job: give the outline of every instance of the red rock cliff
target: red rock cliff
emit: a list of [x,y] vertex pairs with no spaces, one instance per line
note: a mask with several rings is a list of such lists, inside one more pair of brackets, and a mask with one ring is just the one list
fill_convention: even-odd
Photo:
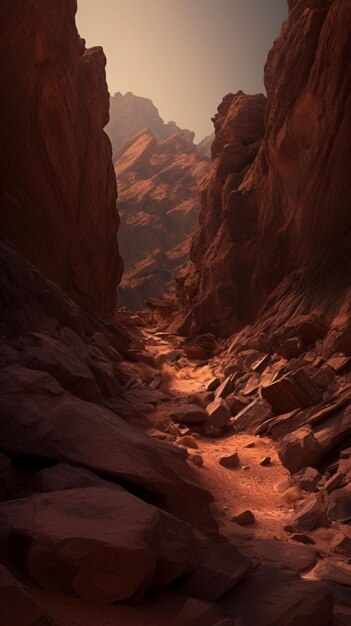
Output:
[[1,98],[0,132],[1,138],[0,171],[0,229],[22,253],[85,308],[102,313],[110,312],[114,306],[116,289],[122,268],[116,243],[117,222],[115,177],[111,161],[111,145],[103,130],[108,121],[109,98],[105,78],[105,58],[101,48],[86,49],[76,30],[74,18],[77,7],[77,0],[48,0],[41,2],[34,0],[3,0],[0,5],[1,43],[1,64],[0,68]]
[[265,137],[254,164],[248,169],[248,153],[257,145],[251,143],[259,137],[262,101],[258,97],[230,96],[225,98],[215,119],[216,134],[211,175],[204,197],[199,229],[193,242],[192,257],[195,269],[191,277],[187,276],[183,298],[187,301],[186,282],[191,286],[193,304],[183,324],[183,330],[193,332],[209,330],[226,335],[260,319],[261,330],[273,332],[296,314],[308,314],[313,310],[325,316],[331,328],[350,325],[350,309],[347,289],[350,285],[351,215],[351,3],[347,0],[298,0],[289,2],[290,15],[268,58],[265,70],[265,80],[268,96],[265,118]]

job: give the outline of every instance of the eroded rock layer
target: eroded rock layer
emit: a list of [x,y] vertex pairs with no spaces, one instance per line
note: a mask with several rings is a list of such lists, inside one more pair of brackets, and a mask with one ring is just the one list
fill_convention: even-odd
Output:
[[[215,120],[216,138],[213,147],[213,163],[200,217],[200,227],[193,241],[191,258],[195,269],[184,278],[182,296],[187,315],[180,327],[185,332],[214,331],[226,336],[250,324],[258,323],[251,336],[264,332],[270,337],[296,314],[309,314],[313,311],[323,315],[328,328],[339,331],[350,327],[349,278],[351,223],[350,215],[351,181],[351,109],[350,92],[351,6],[347,0],[299,0],[289,3],[290,15],[268,58],[265,70],[265,80],[268,96],[264,119],[264,97],[239,94],[227,96],[220,106]],[[340,349],[350,352],[349,331],[345,330]],[[258,155],[250,168],[250,157],[259,149]],[[260,150],[257,141],[265,135]]]
[[121,253],[123,257],[125,270],[119,292],[119,301],[134,310],[145,308],[147,298],[160,297],[172,289],[175,277],[182,265],[188,261],[190,248],[190,238],[196,226],[200,209],[200,191],[202,182],[209,169],[209,160],[205,157],[199,157],[193,142],[194,133],[183,131],[173,135],[164,141],[158,142],[156,136],[149,130],[143,130],[123,146],[117,155],[117,160],[115,164],[119,190],[118,207],[121,218],[121,226],[119,236]]
[[14,3],[5,1],[0,4],[1,46],[0,80],[2,85],[0,126],[1,142],[0,169],[0,229],[24,255],[83,306],[95,312],[106,313],[112,310],[122,267],[116,243],[118,219],[115,206],[116,186],[111,159],[111,145],[102,128],[108,123],[109,98],[105,78],[105,57],[101,48],[86,49],[76,30],[74,18],[77,7],[76,0],[37,2],[33,0],[18,0]]

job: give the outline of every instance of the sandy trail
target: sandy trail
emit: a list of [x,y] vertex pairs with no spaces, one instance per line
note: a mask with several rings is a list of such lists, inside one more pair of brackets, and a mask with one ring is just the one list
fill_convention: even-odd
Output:
[[[211,439],[193,433],[198,445],[198,450],[189,450],[189,454],[200,453],[204,462],[203,467],[197,467],[191,460],[187,461],[196,475],[200,484],[214,495],[213,512],[221,533],[244,550],[246,543],[254,539],[288,539],[284,526],[288,524],[291,517],[292,505],[282,494],[275,491],[274,487],[290,475],[278,459],[272,440],[245,434],[231,434],[218,439]],[[57,626],[179,626],[176,616],[182,602],[178,594],[172,591],[144,601],[136,607],[121,606],[103,607],[84,603],[78,598],[48,593],[31,585],[34,594],[56,622]],[[147,413],[137,422],[146,432],[167,418],[182,402],[186,402],[189,395],[204,392],[206,383],[212,376],[209,366],[198,367],[188,361],[180,371],[174,366],[168,365],[168,399],[158,404],[154,411]],[[176,338],[163,339],[144,331],[147,348],[157,356],[175,349]],[[254,513],[257,522],[249,526],[242,527],[232,522],[232,517],[248,509]],[[219,464],[219,458],[238,452],[241,465],[235,469],[226,469]],[[268,455],[273,460],[268,467],[261,466],[259,461]],[[247,444],[252,442],[255,446],[247,448]],[[173,443],[177,445],[174,436]]]

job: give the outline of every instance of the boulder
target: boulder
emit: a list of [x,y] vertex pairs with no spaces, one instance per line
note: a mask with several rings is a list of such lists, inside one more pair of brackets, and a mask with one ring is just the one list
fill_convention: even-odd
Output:
[[196,404],[190,404],[183,406],[179,407],[171,416],[173,420],[190,426],[197,425],[201,425],[208,421],[208,414],[206,410]]
[[286,413],[298,408],[307,408],[313,406],[319,402],[322,396],[321,391],[317,384],[312,381],[303,368],[291,372],[274,382],[261,388],[261,396],[270,403],[275,414],[278,415]]
[[220,601],[220,606],[224,612],[234,617],[240,615],[245,626],[329,626],[333,607],[332,595],[322,584],[302,579],[292,571],[273,564],[264,564],[252,573]]
[[292,526],[295,531],[311,531],[319,527],[328,527],[330,524],[327,517],[322,493],[313,494],[308,496],[298,507],[292,522]]
[[311,428],[307,427],[303,427],[292,433],[285,436],[278,444],[278,454],[281,462],[291,473],[295,473],[304,467],[315,466],[321,459],[323,455],[318,442]]
[[270,405],[266,400],[259,398],[252,402],[246,407],[243,409],[236,415],[233,423],[238,431],[255,432],[256,428],[268,420],[272,418],[272,410]]
[[222,428],[226,426],[229,422],[231,415],[230,409],[227,404],[223,399],[219,397],[207,406],[206,410],[209,417],[208,418],[207,423],[210,427],[215,428]]
[[248,525],[255,523],[256,520],[254,514],[249,510],[245,510],[232,518],[232,521],[239,525],[243,526]]
[[34,495],[29,498],[0,504],[0,543],[3,547],[11,545],[12,537],[27,539],[20,543],[27,572],[31,579],[46,590],[66,593],[75,593],[86,600],[110,604],[119,601],[140,598],[151,583],[166,584],[190,571],[196,562],[196,547],[190,527],[140,500],[120,488],[88,487]]
[[106,408],[82,400],[64,391],[57,382],[47,374],[14,366],[0,372],[0,383],[3,390],[0,405],[0,444],[3,451],[21,457],[53,462],[64,462],[94,470],[115,481],[121,480],[142,493],[146,493],[149,500],[153,498],[178,515],[201,524],[213,524],[208,511],[210,495],[196,485],[190,470],[185,463],[186,451],[146,436]]
[[223,596],[243,579],[250,571],[252,564],[250,559],[244,556],[232,545],[225,542],[216,545],[208,550],[203,560],[195,570],[184,582],[181,587],[182,593],[202,599],[214,602]]
[[230,469],[237,468],[240,464],[240,460],[237,452],[234,453],[228,456],[224,456],[219,459],[219,464],[224,467],[228,469]]
[[351,482],[345,486],[341,488],[333,490],[327,497],[327,514],[329,519],[340,522],[348,523],[351,519]]

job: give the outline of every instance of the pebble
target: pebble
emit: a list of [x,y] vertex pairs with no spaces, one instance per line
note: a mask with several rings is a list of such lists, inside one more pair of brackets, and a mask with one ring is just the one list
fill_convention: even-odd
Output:
[[219,463],[222,466],[229,469],[235,468],[239,466],[240,462],[239,457],[237,452],[235,452],[235,453],[229,456],[224,457],[220,458]]
[[267,466],[271,465],[271,458],[270,456],[266,456],[268,457],[264,457],[260,462],[260,465],[263,466]]
[[194,437],[190,435],[185,435],[187,436],[180,437],[177,441],[178,444],[185,447],[190,448],[197,449],[198,445]]
[[254,515],[251,510],[246,510],[231,519],[233,520],[232,521],[242,526],[251,524],[255,522],[256,520]]

